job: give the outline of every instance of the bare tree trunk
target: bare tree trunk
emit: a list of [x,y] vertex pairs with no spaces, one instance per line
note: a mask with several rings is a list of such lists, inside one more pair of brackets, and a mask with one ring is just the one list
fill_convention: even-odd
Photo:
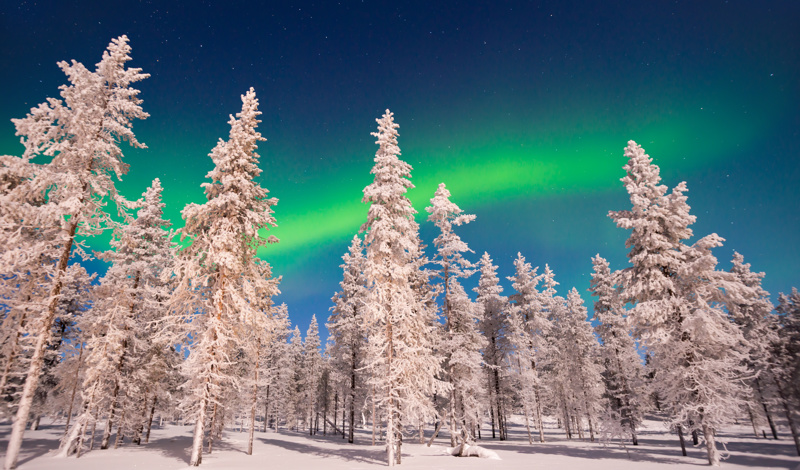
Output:
[[455,411],[455,391],[454,388],[451,392],[449,407],[450,431],[450,437],[451,447],[455,447],[457,444],[457,439],[456,435],[457,433]]
[[215,435],[215,430],[217,414],[217,410],[218,406],[217,403],[214,403],[210,426],[209,428],[207,448],[207,453],[211,454]]
[[754,382],[759,399],[764,411],[774,439],[778,440],[777,430],[765,399],[763,393],[759,378],[755,378]]
[[267,432],[269,417],[269,405],[270,386],[268,383],[266,391],[266,400],[264,412],[264,419],[263,432],[265,433]]
[[149,439],[151,430],[152,423],[154,415],[155,407],[156,409],[157,396],[154,396],[152,405],[150,411],[149,418],[147,421],[146,433],[145,438],[145,444],[149,443]]
[[680,426],[679,424],[677,427],[677,432],[679,437],[682,454],[683,456],[687,456],[684,437],[681,424]]
[[536,415],[537,427],[539,431],[539,435],[540,443],[545,443],[543,428],[542,414],[540,394],[537,385],[534,391],[536,402]]
[[252,404],[250,416],[250,421],[248,443],[248,449],[247,454],[252,456],[254,438],[257,397],[259,374],[259,361],[260,339],[257,342],[257,347],[255,364],[254,379],[252,398]]
[[372,424],[372,441],[371,445],[375,447],[376,429],[375,425],[376,417],[376,409],[374,392],[374,388],[371,388],[372,402],[372,414],[371,418]]
[[132,439],[132,443],[139,445],[141,444],[141,440],[144,427],[144,422],[147,416],[148,406],[148,389],[149,388],[145,387],[145,393],[144,400],[142,406],[141,421],[137,424],[134,435]]
[[117,432],[114,447],[116,450],[122,442],[124,435],[123,425],[125,416],[126,409],[123,405],[122,412],[117,428]]
[[796,447],[796,451],[799,457],[800,455],[800,438],[796,425],[792,416],[792,412],[788,405],[788,400],[780,383],[777,378],[773,376],[774,381],[776,385],[785,413],[794,441]]
[[495,427],[496,419],[496,408],[494,403],[490,397],[490,418],[492,433],[492,439],[496,439],[496,425]]
[[75,373],[75,383],[72,389],[70,399],[65,428],[64,433],[64,437],[66,437],[68,432],[71,419],[74,402],[75,395],[78,387],[79,381],[79,375],[82,362],[83,344],[81,344],[80,349],[78,363]]
[[529,443],[530,444],[532,444],[532,437],[530,427],[529,419],[529,415],[527,403],[524,403],[523,407],[524,413],[526,430]]
[[209,391],[208,387],[208,383],[206,383],[203,396],[198,410],[193,438],[192,453],[190,459],[190,466],[199,466],[202,461],[202,452],[206,414],[206,409],[208,405],[208,395]]
[[353,368],[351,370],[350,392],[349,409],[349,420],[348,443],[354,443],[354,435],[355,413],[355,402],[356,380],[356,371],[355,373],[356,358],[355,349],[351,356]]
[[427,446],[430,447],[439,433],[443,424],[442,421],[438,422],[433,433],[431,437],[427,442]]
[[757,432],[757,428],[752,408],[748,402],[747,407],[748,414],[752,425],[755,437],[758,438],[759,436]]
[[720,466],[720,459],[718,450],[716,447],[715,437],[715,433],[713,429],[705,425],[703,427],[703,431],[706,442],[706,446],[707,450],[709,465],[714,466]]
[[[93,450],[93,448],[95,441],[95,436],[97,424],[97,420],[96,418],[92,420],[92,427],[90,435],[89,449],[87,450]],[[97,409],[95,409],[93,416],[97,416],[96,413],[97,413]]]
[[[339,397],[338,391],[336,391],[334,396],[334,400],[333,425],[335,429],[338,429],[337,423],[338,415],[338,406],[339,400],[338,395]],[[337,433],[340,431],[336,431]]]
[[395,406],[393,384],[391,380],[393,368],[393,340],[392,325],[391,321],[387,321],[385,338],[386,342],[386,371],[388,382],[386,388],[387,410],[386,408],[387,420],[387,457],[389,466],[394,466],[396,462],[395,451],[396,442],[395,423]]

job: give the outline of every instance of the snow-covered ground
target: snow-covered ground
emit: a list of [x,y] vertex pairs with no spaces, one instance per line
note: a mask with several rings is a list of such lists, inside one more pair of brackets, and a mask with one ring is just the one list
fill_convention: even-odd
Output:
[[[593,469],[646,470],[702,467],[707,465],[704,451],[689,444],[687,457],[682,457],[677,437],[666,433],[660,422],[648,421],[641,433],[639,447],[594,443],[577,440],[567,440],[561,431],[552,423],[546,427],[546,443],[528,444],[525,428],[517,423],[511,425],[510,440],[503,442],[484,438],[491,433],[485,429],[479,445],[495,451],[502,460],[454,457],[447,455],[448,437],[443,433],[431,448],[416,443],[416,437],[407,437],[403,446],[403,469],[568,469]],[[246,455],[247,432],[225,431],[223,440],[215,443],[213,453],[204,455],[201,467],[211,469],[272,469],[303,470],[308,469],[343,470],[385,467],[385,454],[381,445],[370,446],[370,430],[358,432],[355,444],[348,444],[339,436],[314,436],[284,431],[257,432],[252,456]],[[19,462],[19,470],[57,469],[74,470],[182,469],[188,466],[192,426],[166,425],[162,428],[154,427],[149,444],[137,446],[128,443],[117,449],[95,450],[83,454],[80,459],[52,457],[63,430],[63,425],[45,423],[38,431],[27,431]],[[752,427],[742,425],[718,434],[719,439],[727,441],[728,459],[722,462],[723,469],[800,469],[800,459],[796,456],[791,437],[784,431],[778,441],[753,438]],[[4,454],[11,426],[4,424],[0,426],[0,457]]]

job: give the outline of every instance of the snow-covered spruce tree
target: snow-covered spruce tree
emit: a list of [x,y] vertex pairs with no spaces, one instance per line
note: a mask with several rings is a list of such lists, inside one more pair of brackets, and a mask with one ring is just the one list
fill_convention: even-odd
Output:
[[552,353],[552,346],[549,338],[552,325],[541,302],[541,295],[536,288],[542,276],[537,275],[538,268],[533,268],[519,252],[514,262],[515,275],[509,278],[516,293],[510,296],[511,303],[508,316],[508,340],[513,352],[513,357],[510,362],[512,366],[518,396],[525,418],[529,443],[532,443],[529,420],[533,412],[539,435],[539,442],[545,442],[542,421],[544,391],[546,387],[542,379],[543,367]]
[[599,361],[598,352],[599,345],[587,317],[587,311],[577,290],[573,288],[568,294],[564,307],[553,310],[553,340],[557,349],[561,353],[554,355],[553,368],[555,373],[556,389],[560,395],[558,402],[562,403],[567,428],[573,423],[579,436],[583,439],[584,417],[589,428],[590,438],[594,442],[594,429],[603,408],[602,366]]
[[483,396],[485,391],[481,352],[486,345],[486,340],[478,330],[480,310],[469,298],[459,280],[471,276],[473,264],[464,258],[463,253],[471,252],[468,246],[454,231],[453,227],[468,223],[475,219],[474,215],[464,214],[460,208],[449,200],[450,193],[442,182],[426,210],[430,214],[428,218],[441,232],[433,242],[437,252],[432,262],[439,266],[438,275],[441,280],[439,291],[442,296],[442,311],[445,322],[445,340],[437,347],[445,357],[445,373],[452,387],[448,409],[452,446],[457,445],[456,436],[460,438],[463,450],[474,442],[474,429],[479,425],[478,420],[485,402]]
[[[765,395],[771,389],[774,382],[770,365],[772,347],[778,340],[776,329],[777,316],[772,314],[774,307],[769,299],[769,293],[762,288],[761,282],[765,274],[750,271],[750,263],[744,263],[743,255],[734,252],[731,271],[736,277],[736,283],[726,287],[726,308],[741,329],[749,347],[747,365],[753,376],[747,380],[751,390],[744,406],[753,425],[754,433],[758,436],[756,428],[756,418],[762,410],[774,436],[777,440],[777,431]],[[745,290],[740,292],[739,286],[746,286]]]
[[[88,273],[85,268],[76,263],[68,267],[69,274],[65,277],[65,282],[52,330],[51,339],[47,347],[39,385],[35,394],[30,414],[32,421],[29,429],[34,430],[38,429],[40,418],[46,414],[54,416],[63,411],[64,393],[65,389],[61,385],[62,374],[58,372],[71,344],[78,342],[79,332],[76,326],[78,320],[86,313],[90,306],[89,300],[96,275]],[[27,368],[30,355],[29,348],[21,361],[17,361],[21,367],[16,368],[22,373],[14,378],[18,385],[24,383],[24,372]]]
[[637,427],[641,424],[647,401],[647,389],[644,379],[643,362],[637,351],[635,342],[630,334],[623,306],[618,294],[608,262],[598,254],[592,259],[594,268],[590,290],[593,296],[597,297],[594,303],[594,316],[597,323],[595,330],[602,343],[600,347],[600,355],[604,368],[605,394],[608,400],[607,411],[603,416],[603,428],[610,437],[629,435],[633,445],[638,445]]
[[27,257],[53,262],[45,271],[47,290],[42,307],[31,320],[38,326],[32,334],[36,338],[25,384],[6,453],[5,468],[9,470],[15,467],[33,397],[37,387],[68,264],[74,248],[86,255],[75,241],[76,235],[91,236],[106,227],[110,220],[104,209],[106,196],[117,197],[113,177],[119,177],[127,171],[127,165],[123,163],[119,142],[127,141],[134,147],[142,147],[131,130],[131,121],[148,117],[140,106],[139,92],[130,85],[149,76],[136,68],[124,68],[131,50],[126,36],[121,36],[110,43],[94,73],[76,61],[58,63],[71,83],[60,87],[63,100],[51,99],[35,108],[24,118],[13,120],[17,135],[22,137],[26,160],[39,155],[53,158],[38,171],[29,184],[22,184],[13,190],[30,194],[47,194],[47,202],[38,207],[24,206],[31,198],[15,198],[22,205],[19,213],[24,216],[15,223],[36,225],[43,234],[43,244],[29,245]]
[[303,364],[302,379],[304,415],[309,433],[311,435],[315,434],[318,423],[318,407],[320,402],[320,398],[318,394],[322,368],[322,358],[320,348],[321,344],[320,341],[318,325],[315,314],[312,318],[306,334],[304,344],[304,359]]
[[258,232],[276,225],[272,208],[278,201],[254,180],[262,173],[258,166],[257,142],[265,140],[256,129],[258,122],[258,101],[252,88],[242,98],[242,111],[228,121],[231,127],[228,141],[220,140],[210,155],[216,167],[207,174],[211,182],[202,184],[208,200],[203,204],[188,204],[181,213],[186,223],[181,235],[190,242],[176,262],[176,274],[180,281],[171,300],[177,324],[191,340],[190,353],[184,364],[186,398],[183,404],[184,412],[195,415],[196,423],[190,465],[196,466],[201,463],[207,408],[222,399],[225,391],[238,387],[238,379],[231,369],[232,355],[239,349],[252,347],[250,331],[273,331],[271,296],[278,294],[277,279],[272,278],[270,265],[257,257],[257,248],[278,240],[274,237],[264,238]]
[[[366,374],[364,370],[365,359],[364,355],[366,334],[364,314],[368,292],[364,275],[364,261],[363,250],[360,237],[354,236],[348,251],[342,258],[344,263],[340,266],[343,270],[343,278],[340,284],[341,290],[332,297],[334,304],[327,325],[332,344],[330,351],[332,370],[341,377],[343,405],[346,409],[348,442],[353,444],[354,438],[355,412],[357,404],[363,401],[365,394]],[[338,410],[338,394],[334,401],[335,415]]]
[[66,455],[81,446],[81,440],[88,426],[102,417],[106,417],[101,449],[109,447],[113,425],[118,423],[118,429],[135,438],[141,433],[144,405],[140,399],[150,394],[150,375],[163,376],[163,372],[153,370],[159,363],[154,357],[166,356],[169,345],[163,338],[153,338],[154,322],[161,320],[166,310],[165,304],[170,294],[169,285],[161,279],[163,272],[170,273],[176,249],[171,241],[172,233],[166,230],[171,223],[163,218],[162,188],[157,178],[137,202],[127,204],[132,209],[138,209],[136,218],[116,227],[114,237],[110,243],[112,250],[101,254],[101,258],[112,264],[96,290],[93,306],[81,323],[85,344],[86,378],[83,385],[81,416],[74,422],[72,431],[62,444],[62,455]]
[[679,430],[684,426],[703,433],[710,465],[719,465],[719,456],[715,442],[715,431],[735,419],[745,393],[742,382],[747,373],[744,363],[747,347],[741,331],[725,308],[724,290],[737,282],[734,275],[716,270],[717,261],[710,252],[712,248],[721,246],[723,240],[715,234],[704,237],[690,247],[683,243],[693,235],[689,226],[697,219],[690,213],[685,194],[686,185],[682,182],[668,194],[666,186],[660,184],[659,169],[635,142],[630,141],[624,153],[629,162],[623,167],[627,174],[622,180],[630,196],[633,209],[608,213],[619,227],[633,230],[626,244],[631,251],[627,254],[632,266],[616,274],[623,291],[623,299],[634,306],[627,312],[635,334],[650,355],[656,390],[670,414],[669,424]]
[[506,418],[508,411],[508,399],[506,391],[506,378],[503,366],[510,347],[507,336],[507,311],[508,305],[507,298],[501,295],[503,290],[496,273],[497,267],[493,263],[488,253],[484,252],[479,262],[480,278],[477,287],[473,289],[477,294],[476,302],[480,310],[480,330],[487,342],[483,352],[483,358],[489,403],[489,407],[492,429],[492,437],[496,438],[496,430],[498,431],[500,440],[505,440],[507,436]]
[[774,344],[771,362],[772,380],[789,424],[798,455],[800,455],[800,430],[797,423],[800,418],[800,366],[797,359],[800,355],[800,292],[794,287],[790,295],[780,294],[777,310],[780,317],[780,324],[778,330],[778,341]]
[[3,398],[0,402],[0,416],[11,418],[18,404],[19,393],[29,361],[22,359],[24,350],[32,338],[30,334],[31,321],[41,310],[39,299],[47,295],[48,289],[41,281],[46,278],[48,270],[42,268],[55,263],[48,256],[58,254],[46,249],[46,243],[52,242],[57,229],[41,230],[30,222],[26,223],[45,201],[45,193],[26,191],[38,166],[30,162],[30,157],[0,156],[0,238],[4,241],[0,246],[0,280],[0,310],[2,317],[0,324],[0,394]]
[[417,224],[414,218],[415,211],[405,194],[413,186],[409,179],[411,166],[399,159],[400,150],[397,145],[397,126],[388,110],[378,121],[378,131],[373,133],[379,146],[372,171],[375,180],[364,189],[363,202],[369,204],[368,218],[362,229],[365,233],[366,257],[365,272],[369,289],[366,309],[369,337],[371,383],[376,392],[377,403],[387,421],[387,457],[390,467],[399,462],[403,420],[405,411],[412,410],[418,415],[422,409],[434,410],[431,399],[438,385],[437,375],[441,372],[441,359],[433,353],[432,344],[426,344],[434,328],[427,315],[430,311],[422,303],[413,285],[419,269],[420,249]]
[[295,326],[292,332],[290,340],[287,346],[285,357],[288,366],[286,379],[287,387],[287,391],[285,399],[284,408],[285,420],[287,429],[301,431],[301,423],[305,417],[305,392],[304,387],[305,383],[303,374],[304,372],[304,350],[302,336],[299,327]]
[[288,344],[289,338],[292,333],[288,316],[288,308],[284,303],[275,308],[274,318],[276,323],[276,333],[271,337],[271,341],[263,353],[264,357],[262,372],[262,393],[264,401],[265,418],[264,427],[264,433],[271,424],[277,432],[281,417],[284,419],[288,393],[289,372],[291,365],[291,360],[288,356]]
[[[405,425],[417,428],[422,441],[424,430],[424,424],[432,421],[439,416],[433,398],[449,392],[449,384],[441,380],[443,356],[437,347],[440,341],[442,328],[438,315],[439,308],[436,302],[436,290],[432,282],[435,272],[425,267],[431,263],[424,253],[425,246],[417,235],[412,256],[414,260],[410,284],[416,301],[412,310],[413,320],[408,327],[411,332],[404,342],[409,351],[418,351],[428,355],[417,362],[413,363],[414,367],[422,369],[420,373],[427,374],[434,365],[437,371],[432,381],[427,381],[428,377],[424,374],[418,386],[409,390],[404,401],[403,417]],[[400,455],[398,454],[396,463],[400,463]]]
[[[89,307],[89,299],[92,289],[91,283],[97,276],[88,274],[83,267],[76,263],[68,266],[63,278],[64,284],[44,356],[40,380],[34,396],[29,415],[31,420],[31,430],[36,430],[41,414],[58,409],[58,395],[63,392],[60,382],[60,364],[70,344],[76,341],[78,334],[75,324],[84,314]],[[11,418],[17,412],[33,353],[33,347],[36,337],[31,333],[37,330],[37,322],[27,321],[34,316],[29,313],[39,311],[41,304],[35,293],[44,295],[46,291],[35,285],[34,290],[28,290],[24,298],[7,311],[4,320],[9,322],[2,338],[2,375],[0,379],[0,416]],[[30,286],[29,280],[24,280],[25,287]]]

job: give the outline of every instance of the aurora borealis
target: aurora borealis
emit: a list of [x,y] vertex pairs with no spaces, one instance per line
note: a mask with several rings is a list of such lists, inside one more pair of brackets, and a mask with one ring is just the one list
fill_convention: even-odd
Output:
[[0,89],[0,153],[17,155],[23,152],[9,119],[24,116],[33,105],[55,96],[65,79],[55,62],[74,59],[93,66],[112,37],[127,34],[133,49],[131,65],[153,75],[139,86],[149,120],[134,123],[134,133],[150,148],[138,151],[123,147],[131,171],[117,187],[128,198],[137,199],[154,177],[162,178],[168,217],[179,227],[184,204],[203,200],[201,185],[212,165],[208,154],[219,138],[228,138],[228,115],[240,110],[239,95],[254,86],[262,110],[261,183],[280,201],[274,210],[279,227],[270,232],[282,240],[260,253],[282,277],[280,302],[288,303],[291,320],[305,330],[313,313],[324,323],[341,275],[340,258],[367,215],[360,191],[371,181],[375,120],[389,107],[399,124],[401,156],[414,167],[410,197],[421,218],[423,239],[429,246],[435,236],[424,211],[438,183],[445,181],[455,203],[478,219],[458,232],[477,254],[488,251],[505,277],[518,250],[534,265],[553,267],[562,296],[574,285],[592,306],[587,291],[593,254],[608,257],[613,270],[625,267],[627,232],[614,226],[606,212],[630,207],[622,184],[623,149],[629,139],[637,140],[661,168],[665,185],[687,181],[696,238],[715,231],[728,241],[715,252],[725,270],[735,249],[758,271],[766,271],[765,287],[774,297],[800,284],[800,214],[796,207],[800,198],[800,5],[796,2],[571,2],[557,6],[527,2],[268,2],[263,7],[241,2],[84,2],[5,2],[0,9]]

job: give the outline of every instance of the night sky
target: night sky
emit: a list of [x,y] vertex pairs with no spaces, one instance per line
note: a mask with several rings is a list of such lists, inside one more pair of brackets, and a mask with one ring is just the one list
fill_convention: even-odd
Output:
[[635,139],[660,166],[667,186],[687,181],[696,237],[715,232],[728,240],[716,253],[722,269],[728,269],[734,249],[758,270],[767,272],[765,286],[774,296],[800,285],[800,162],[800,1],[563,2],[558,6],[528,2],[269,2],[267,7],[231,0],[217,2],[4,1],[0,7],[0,154],[20,155],[23,151],[9,119],[22,117],[67,81],[55,62],[74,59],[93,67],[112,37],[127,34],[133,49],[131,65],[153,75],[138,85],[149,120],[134,122],[134,132],[149,150],[122,149],[132,169],[118,187],[126,197],[136,200],[156,176],[162,180],[168,217],[179,227],[184,204],[205,200],[200,185],[213,165],[208,154],[219,138],[228,138],[228,116],[241,110],[240,94],[254,86],[263,114],[259,131],[269,140],[260,145],[262,184],[281,202],[274,208],[279,227],[270,231],[282,241],[259,252],[283,278],[278,302],[288,303],[291,320],[305,330],[313,313],[324,323],[341,275],[340,258],[365,219],[368,207],[360,202],[373,163],[375,119],[388,107],[395,113],[403,159],[413,165],[411,199],[420,215],[423,239],[429,246],[436,235],[424,211],[438,184],[445,181],[455,203],[478,219],[458,232],[476,253],[489,252],[503,277],[513,274],[512,260],[520,250],[533,265],[551,264],[563,296],[574,285],[587,300],[592,256],[599,252],[617,269],[626,267],[625,230],[616,228],[606,212],[631,207],[621,179],[626,141]]

